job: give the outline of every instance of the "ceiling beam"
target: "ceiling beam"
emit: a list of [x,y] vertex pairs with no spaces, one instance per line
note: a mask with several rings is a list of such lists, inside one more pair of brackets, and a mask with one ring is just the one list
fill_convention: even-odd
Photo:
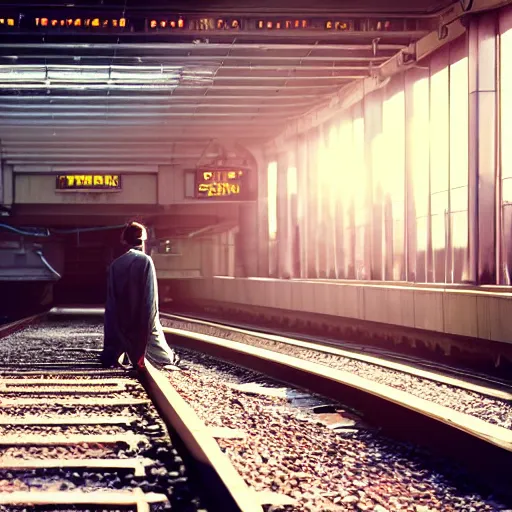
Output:
[[[179,43],[94,43],[10,43],[0,43],[0,48],[27,49],[55,49],[59,50],[66,49],[94,51],[103,50],[135,50],[139,52],[145,50],[173,51],[184,50],[190,51],[219,50],[225,50],[229,52],[236,50],[266,51],[299,50],[323,50],[338,51],[342,50],[353,51],[362,50],[373,51],[373,45],[365,43],[359,44],[324,44],[315,42],[310,44],[258,43]],[[397,51],[404,48],[405,44],[397,44],[381,43],[378,47],[383,50],[390,50]],[[386,34],[379,31],[378,35],[382,37]],[[320,39],[325,34],[315,34]],[[202,37],[207,34],[201,33]]]
[[[370,55],[366,54],[362,56],[356,55],[350,51],[346,56],[339,51],[332,55],[325,56],[311,55],[307,52],[303,55],[296,56],[268,54],[263,56],[226,54],[222,55],[188,55],[174,56],[166,54],[156,55],[140,55],[139,51],[132,55],[72,55],[42,54],[30,54],[0,55],[0,59],[4,59],[13,62],[19,61],[21,59],[36,59],[40,61],[48,62],[52,60],[68,60],[76,62],[84,60],[95,60],[102,59],[111,62],[115,62],[125,60],[136,60],[140,64],[146,60],[153,60],[158,59],[159,62],[185,62],[189,65],[207,62],[213,65],[220,65],[225,61],[244,61],[249,63],[266,61],[301,62],[384,62],[395,52],[385,52],[389,55]],[[379,52],[383,49],[379,46]]]
[[[139,104],[131,105],[52,105],[47,104],[33,105],[6,105],[0,103],[1,115],[25,117],[43,115],[68,116],[79,115],[123,115],[133,113],[134,117],[153,115],[157,116],[170,115],[183,115],[192,114],[199,109],[215,109],[215,113],[219,115],[255,115],[260,114],[265,115],[270,114],[280,116],[283,112],[287,115],[299,114],[315,104],[301,104],[297,105],[289,104],[279,105],[278,111],[274,105],[267,105],[263,104],[259,106],[255,103],[238,105],[191,104],[175,105],[143,105]],[[207,113],[214,115],[211,111]]]
[[[294,113],[289,113],[285,117],[279,110],[275,109],[273,111],[267,112],[205,112],[152,112],[148,114],[147,112],[123,112],[106,110],[105,112],[48,112],[44,111],[30,112],[2,112],[1,117],[3,123],[8,122],[12,119],[27,119],[32,120],[43,119],[47,120],[71,119],[95,118],[114,119],[146,119],[179,118],[191,119],[202,118],[237,118],[242,117],[249,118],[261,117],[282,118],[289,117]],[[298,110],[297,114],[301,113]]]
[[[75,152],[77,151],[66,152],[56,151],[37,154],[31,154],[23,152],[3,152],[2,157],[7,160],[20,160],[18,159],[31,160],[58,159],[71,159],[75,158],[95,160],[102,159],[135,159],[139,160],[154,159],[160,159],[162,158],[175,160],[197,158],[201,155],[201,148],[198,148],[198,151],[194,153],[174,153],[171,151],[161,153],[153,152],[127,152],[123,149],[123,154],[112,152]],[[215,158],[219,156],[218,154],[208,154],[204,158]]]
[[[124,84],[107,85],[105,84],[74,84],[52,83],[48,85],[44,83],[17,83],[10,82],[6,83],[0,83],[0,89],[7,90],[100,90],[105,91],[110,90],[119,91],[123,90],[144,91],[152,90],[167,91],[171,92],[179,88],[180,91],[191,90],[215,89],[219,91],[254,90],[280,90],[284,89],[291,90],[332,90],[338,88],[337,84],[286,85],[253,85],[249,84],[239,85],[217,85],[213,84],[195,85],[189,85],[175,84],[171,85],[163,84],[157,84],[158,86],[151,84],[129,86]],[[285,77],[280,79],[284,81],[288,81]]]
[[[106,101],[110,104],[117,101],[128,101],[130,105],[134,102],[150,102],[152,103],[160,101],[174,103],[182,101],[186,102],[195,101],[214,101],[255,100],[259,103],[263,100],[277,100],[281,101],[286,100],[295,100],[293,104],[298,104],[296,99],[303,100],[319,99],[319,96],[314,94],[273,94],[251,95],[214,95],[210,94],[194,95],[144,95],[137,94],[133,95],[126,94],[122,95],[75,95],[71,96],[61,95],[31,95],[14,94],[10,95],[0,95],[0,101],[3,102],[7,101],[20,102],[36,101],[40,102],[44,100],[48,102],[57,101],[67,101],[71,102],[90,101]],[[312,103],[309,101],[303,101],[300,103]]]
[[[95,124],[85,127],[80,124],[67,125],[60,127],[45,123],[38,126],[27,124],[14,125],[6,127],[0,122],[0,140],[2,144],[7,143],[14,137],[18,140],[28,139],[45,141],[76,140],[76,138],[85,138],[89,140],[105,140],[105,137],[113,141],[130,139],[131,140],[162,142],[169,141],[171,137],[178,136],[188,130],[201,139],[206,135],[211,139],[221,139],[220,135],[227,131],[231,131],[230,124],[216,125],[188,125],[183,126],[158,124],[153,127],[149,126],[137,133],[130,127],[126,127],[123,132],[122,126],[99,124]],[[255,125],[248,125],[243,133],[250,133],[253,128],[260,128]],[[277,129],[275,122],[271,125]],[[192,139],[188,133],[187,140]]]

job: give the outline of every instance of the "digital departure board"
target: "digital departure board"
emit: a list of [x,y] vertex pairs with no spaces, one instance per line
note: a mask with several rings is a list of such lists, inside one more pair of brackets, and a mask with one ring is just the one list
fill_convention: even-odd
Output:
[[100,192],[121,190],[121,175],[85,174],[66,174],[64,175],[58,175],[56,179],[56,189],[62,191],[95,191]]
[[435,20],[404,18],[347,17],[335,16],[324,17],[305,15],[288,15],[274,16],[240,15],[214,16],[208,15],[165,12],[160,11],[156,13],[136,11],[132,13],[106,10],[94,11],[77,7],[63,9],[51,8],[44,9],[33,7],[21,12],[14,10],[4,11],[0,10],[0,31],[19,30],[41,32],[54,32],[121,33],[125,32],[136,33],[165,33],[208,32],[224,33],[229,32],[266,33],[292,31],[337,32],[341,31],[356,32],[365,32],[431,30],[435,28]]
[[197,199],[216,198],[220,200],[224,199],[235,200],[244,200],[249,199],[249,193],[247,179],[247,170],[238,168],[199,168],[196,172],[195,196]]

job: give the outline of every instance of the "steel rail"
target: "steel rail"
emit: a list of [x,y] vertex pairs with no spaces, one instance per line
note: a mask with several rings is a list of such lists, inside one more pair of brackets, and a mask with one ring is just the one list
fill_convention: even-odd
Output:
[[[78,398],[54,399],[55,403],[71,405],[91,405],[153,403],[168,427],[175,432],[190,458],[200,482],[206,490],[205,497],[212,509],[224,512],[263,512],[261,503],[268,498],[260,498],[258,493],[248,486],[219,447],[210,430],[197,416],[193,410],[173,388],[166,376],[155,368],[146,360],[144,370],[137,372],[137,377],[147,391],[148,399],[138,399]],[[105,369],[99,374],[109,378],[73,380],[66,374],[69,368],[75,375],[77,363],[60,363],[59,375],[68,379],[22,378],[17,374],[20,364],[2,365],[0,386],[16,386],[12,389],[18,394],[19,386],[30,385],[29,394],[41,392],[49,387],[63,389],[66,393],[70,391],[70,383],[88,390],[91,386],[103,390],[106,384],[129,382],[126,369],[121,373],[119,378],[110,377],[111,371]],[[86,494],[79,492],[20,492],[4,493],[1,503],[9,505],[46,504],[69,504],[75,502],[82,504],[104,504],[113,505],[132,504],[150,499],[158,495],[144,494],[139,488],[133,491],[140,496],[135,502],[128,495],[117,493]],[[61,434],[45,436],[37,435],[5,435],[1,442],[6,445],[59,446],[90,442],[113,444],[121,441],[134,446],[145,436],[130,434],[80,435]],[[137,458],[122,462],[105,460],[101,461],[93,460],[90,468],[107,469],[113,467],[140,466],[141,471],[153,462],[145,458]],[[2,399],[2,407],[16,407],[22,404],[38,405],[47,403],[47,399],[37,398]],[[48,468],[53,466],[43,461],[23,461],[19,464],[12,459],[9,468],[16,471],[34,467]],[[61,319],[74,319],[88,310],[56,310],[46,313]],[[33,321],[38,315],[5,326],[0,331],[0,337],[10,334],[23,326],[23,322]],[[19,425],[39,425],[35,416],[26,420],[13,419]],[[69,468],[89,468],[88,460],[70,462]],[[42,424],[65,424],[66,420],[56,416],[54,423],[45,418],[39,418]],[[66,460],[52,462],[54,467],[66,467]],[[29,370],[45,366],[37,363],[26,365]],[[17,377],[13,380],[9,366],[13,366]],[[165,501],[167,497],[159,493],[157,501]],[[98,424],[104,424],[109,420],[101,417]],[[97,317],[99,311],[95,310],[88,313]],[[114,424],[127,419],[118,417]],[[93,424],[88,417],[84,423]],[[90,372],[83,377],[91,377]],[[129,423],[133,422],[134,418],[129,418]],[[136,510],[149,510],[145,507]],[[73,396],[77,391],[73,388]]]
[[401,358],[399,362],[376,352],[362,352],[363,347],[318,337],[303,335],[294,337],[290,334],[275,329],[268,331],[255,327],[234,322],[223,324],[208,318],[167,313],[159,313],[162,318],[198,324],[274,342],[338,356],[367,363],[419,377],[504,400],[512,401],[512,387],[496,382],[474,376],[469,379],[461,380],[455,369],[451,368],[447,371],[446,367],[436,366],[432,369],[426,369],[424,364],[417,359]]
[[45,312],[23,318],[19,320],[2,325],[0,325],[0,339],[8,336],[14,333],[24,329],[29,326],[33,324],[37,323],[45,319],[49,311],[45,311]]
[[214,503],[222,503],[222,511],[262,512],[262,508],[258,501],[257,493],[250,489],[222,451],[204,424],[197,416],[193,410],[172,386],[167,378],[153,367],[150,362],[146,360],[146,370],[141,372],[140,379],[165,423],[173,430],[177,432],[181,440],[194,459],[203,483],[213,498]]
[[506,469],[512,466],[512,431],[506,429],[382,384],[376,383],[349,373],[265,349],[259,348],[212,336],[180,329],[165,327],[164,331],[170,344],[210,355],[237,365],[257,371],[283,382],[317,393],[364,412],[364,418],[393,436],[428,447],[444,456],[454,457],[487,483],[510,496],[512,492],[512,478]]

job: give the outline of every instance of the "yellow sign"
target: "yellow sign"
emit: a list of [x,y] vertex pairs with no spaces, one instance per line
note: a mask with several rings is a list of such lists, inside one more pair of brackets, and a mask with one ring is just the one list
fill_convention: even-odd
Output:
[[43,18],[35,17],[35,27],[90,27],[97,28],[101,27],[106,28],[122,28],[126,27],[126,19],[124,18],[113,19],[107,18],[51,18],[41,17]]
[[196,198],[221,197],[236,196],[240,195],[243,191],[245,171],[238,169],[198,169],[196,176]]
[[201,183],[198,188],[198,192],[203,195],[205,192],[207,197],[217,196],[236,195],[240,194],[240,184],[220,183],[213,183],[209,184],[205,183]]
[[82,175],[75,174],[71,175],[61,175],[57,176],[57,190],[121,190],[121,182],[120,175],[94,175],[90,174]]

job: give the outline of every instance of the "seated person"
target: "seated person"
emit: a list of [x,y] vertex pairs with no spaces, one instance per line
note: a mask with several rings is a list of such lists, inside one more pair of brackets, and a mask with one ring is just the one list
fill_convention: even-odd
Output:
[[122,354],[126,353],[134,366],[138,369],[144,368],[144,358],[159,366],[178,365],[179,357],[167,344],[159,319],[158,298],[158,288],[154,264],[150,256],[145,254],[146,228],[141,224],[133,222],[126,226],[122,234],[122,241],[128,251],[114,261],[109,269],[104,325],[104,346],[101,356],[102,365],[109,367],[115,366]]

